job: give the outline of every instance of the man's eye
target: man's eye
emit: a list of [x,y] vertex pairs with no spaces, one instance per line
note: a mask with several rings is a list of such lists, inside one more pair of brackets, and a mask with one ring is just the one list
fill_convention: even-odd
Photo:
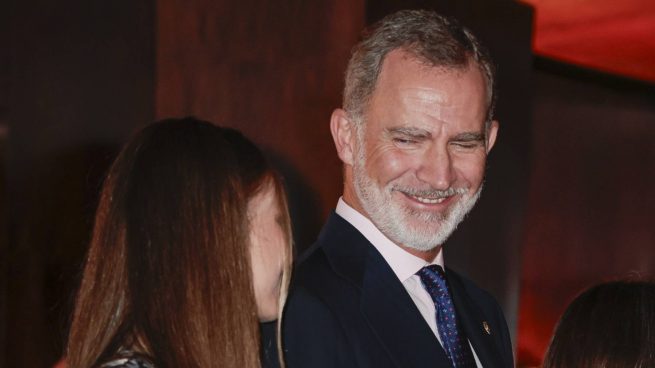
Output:
[[411,139],[401,138],[394,138],[393,140],[394,142],[402,145],[406,145],[413,144],[417,143],[417,141]]
[[476,142],[455,142],[453,143],[456,147],[466,149],[472,149],[476,148],[480,146],[480,143]]

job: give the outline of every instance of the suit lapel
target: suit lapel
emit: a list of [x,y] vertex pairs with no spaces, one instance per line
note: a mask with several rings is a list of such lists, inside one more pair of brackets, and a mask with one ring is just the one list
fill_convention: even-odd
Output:
[[448,270],[447,276],[457,314],[464,330],[476,353],[483,367],[487,368],[502,367],[502,359],[497,348],[496,349],[493,334],[494,330],[485,331],[485,324],[487,321],[475,302],[469,296],[462,282],[452,271]]
[[334,270],[361,288],[360,309],[370,327],[388,353],[395,365],[400,368],[439,367],[449,367],[449,361],[437,339],[432,332],[403,286],[379,252],[354,227],[334,213],[328,220],[319,240]]
[[361,308],[371,327],[387,350],[395,363],[399,367],[450,367],[449,362],[440,344],[417,309],[408,293],[379,253],[371,246],[372,250],[369,256],[362,291]]

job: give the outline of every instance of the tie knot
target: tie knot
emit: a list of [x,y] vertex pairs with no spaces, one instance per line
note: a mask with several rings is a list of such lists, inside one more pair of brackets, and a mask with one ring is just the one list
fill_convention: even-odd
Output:
[[435,264],[431,264],[429,265],[424,267],[424,269],[426,269],[432,272],[437,273],[440,277],[445,278],[445,273],[443,269],[440,265]]
[[429,294],[433,297],[441,296],[449,293],[447,284],[445,274],[441,266],[432,264],[424,267],[420,270],[417,273]]
[[422,269],[417,272],[417,276],[418,275],[423,279],[426,277],[433,278],[437,278],[444,282],[445,282],[445,273],[443,269],[440,265],[432,264],[422,268]]

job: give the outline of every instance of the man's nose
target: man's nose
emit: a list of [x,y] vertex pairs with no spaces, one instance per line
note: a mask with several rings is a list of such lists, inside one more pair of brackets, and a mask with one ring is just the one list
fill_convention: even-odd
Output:
[[451,154],[445,145],[444,147],[433,147],[423,155],[417,174],[418,179],[428,184],[435,189],[444,190],[450,188],[453,183],[454,177],[454,172]]

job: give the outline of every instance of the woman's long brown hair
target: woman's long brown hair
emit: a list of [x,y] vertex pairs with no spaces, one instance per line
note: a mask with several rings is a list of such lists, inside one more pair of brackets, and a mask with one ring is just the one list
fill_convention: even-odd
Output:
[[[247,203],[267,183],[274,184],[284,217],[284,225],[290,242],[289,222],[284,193],[279,180],[271,171],[261,152],[238,132],[191,118],[160,121],[143,129],[123,149],[109,171],[102,190],[92,238],[74,311],[67,349],[67,364],[72,368],[93,367],[112,356],[121,348],[129,348],[149,356],[157,367],[260,367],[260,359],[258,318],[253,289],[249,251]],[[288,276],[290,249],[285,253],[286,267],[282,289],[284,295]]]

